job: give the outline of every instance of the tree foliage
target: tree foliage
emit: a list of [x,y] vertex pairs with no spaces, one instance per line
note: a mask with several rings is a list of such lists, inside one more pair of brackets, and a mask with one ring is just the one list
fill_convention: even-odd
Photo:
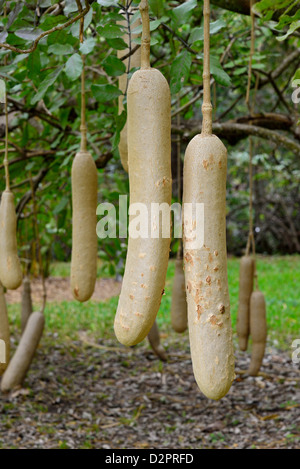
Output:
[[[116,53],[126,49],[123,37],[127,29],[117,23],[124,17],[130,3],[134,9],[137,2],[119,2],[112,0],[84,1],[68,0],[59,3],[54,0],[26,1],[1,1],[0,36],[0,79],[6,81],[9,109],[9,165],[13,189],[16,195],[20,242],[23,258],[34,252],[31,213],[30,177],[32,177],[38,200],[40,229],[43,234],[44,260],[47,254],[65,260],[70,254],[71,226],[70,168],[80,140],[80,77],[83,65],[82,55],[85,55],[88,135],[89,148],[99,169],[99,202],[108,201],[118,205],[118,195],[128,192],[128,181],[119,161],[118,148],[119,135],[126,118],[126,111],[119,117],[117,108],[118,78],[127,69]],[[297,104],[292,102],[293,82],[300,74],[299,36],[300,10],[295,8],[296,2],[280,0],[263,0],[254,5],[257,14],[255,48],[251,86],[251,99],[255,98],[254,115],[250,115],[245,103],[250,49],[250,17],[212,6],[211,39],[211,65],[215,131],[231,145],[228,185],[228,239],[230,250],[239,254],[245,244],[248,211],[247,136],[251,133],[257,135],[255,163],[256,181],[256,224],[259,249],[263,251],[300,251],[299,225],[299,169],[300,133],[297,124],[299,118]],[[180,136],[183,151],[192,134],[201,129],[201,110],[203,47],[202,2],[150,0],[151,16],[151,65],[160,69],[170,83],[172,95],[172,132],[174,141]],[[99,254],[107,260],[111,272],[125,252],[126,240],[115,239],[99,243]],[[4,155],[4,117],[2,112],[0,123],[0,155]],[[79,16],[84,13],[84,43],[79,42]],[[176,187],[176,152],[174,146],[174,195]],[[134,23],[139,14],[137,10],[130,17],[130,24]],[[135,38],[131,48],[138,47],[140,40]],[[0,189],[5,188],[3,176]],[[280,240],[281,234],[288,239]]]

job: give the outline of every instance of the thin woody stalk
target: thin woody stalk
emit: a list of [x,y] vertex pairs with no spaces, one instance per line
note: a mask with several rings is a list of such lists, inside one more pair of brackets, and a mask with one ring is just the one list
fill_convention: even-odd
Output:
[[210,77],[210,4],[209,0],[204,0],[204,7],[203,11],[204,21],[204,54],[203,77],[203,100],[202,111],[203,115],[202,134],[203,136],[207,136],[212,135],[212,105],[211,100]]
[[81,143],[80,150],[84,152],[87,151],[87,136],[86,115],[86,109],[85,88],[85,56],[82,55],[83,66],[81,78],[81,123],[80,127],[81,135]]
[[148,0],[141,0],[139,8],[140,10],[142,21],[142,27],[141,50],[141,69],[150,69],[150,28],[149,11]]
[[[5,94],[4,98],[5,106],[4,113],[5,111],[5,146],[4,161],[3,163],[5,170],[6,190],[9,191],[10,189],[9,167],[8,156],[8,105],[7,100],[8,102],[8,97],[6,87],[6,80],[5,83]],[[4,66],[8,65],[7,64],[7,54],[4,58]],[[6,18],[6,5],[4,8],[4,18]]]
[[[85,152],[87,151],[87,137],[86,114],[86,109],[85,86],[85,56],[81,55],[82,60],[83,64],[81,78],[81,123],[80,127],[81,135],[81,140],[80,151]],[[83,35],[84,31],[84,20],[83,16],[80,20],[79,36],[79,40],[82,45],[84,39]],[[82,9],[80,2],[76,2],[80,4],[79,10]]]
[[6,190],[9,191],[10,189],[9,167],[8,154],[8,114],[7,97],[7,93],[5,90],[5,152],[3,165],[4,165],[5,170]]

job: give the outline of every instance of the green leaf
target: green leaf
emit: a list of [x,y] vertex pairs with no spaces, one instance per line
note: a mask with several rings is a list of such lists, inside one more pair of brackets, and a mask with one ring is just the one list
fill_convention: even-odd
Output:
[[8,32],[4,30],[4,32],[3,30],[0,34],[0,42],[3,43],[6,41],[8,34]]
[[96,84],[91,86],[91,88],[93,95],[97,101],[102,102],[112,101],[122,94],[122,93],[116,86],[108,84],[98,85],[97,86]]
[[214,77],[216,81],[216,82],[224,86],[230,86],[231,82],[231,78],[230,77],[225,71],[222,67],[219,62],[219,58],[212,56],[210,58],[210,67],[211,73]]
[[116,6],[118,5],[118,0],[97,0],[97,3],[100,4],[100,5],[105,7]]
[[124,111],[119,115],[115,116],[116,128],[116,130],[112,138],[111,139],[112,146],[112,150],[116,149],[118,147],[120,140],[120,133],[124,126],[126,122],[127,118],[127,114],[126,110],[122,110]]
[[15,81],[13,82],[17,82],[20,80],[18,80],[14,77],[3,72],[1,68],[0,71],[0,76],[8,80]]
[[33,97],[31,100],[31,104],[33,105],[35,104],[43,98],[48,89],[56,80],[60,74],[63,68],[64,67],[59,67],[45,78],[40,85],[38,91]]
[[60,44],[70,44],[74,43],[78,44],[78,37],[76,40],[72,35],[68,34],[65,30],[59,30],[52,33],[47,36],[47,42],[48,46],[59,43]]
[[60,201],[54,208],[52,213],[55,215],[56,215],[62,211],[64,209],[65,209],[69,202],[69,198],[65,196],[63,196]]
[[108,39],[107,37],[107,44],[111,47],[116,50],[124,50],[128,48],[128,46],[122,38]]
[[48,47],[48,53],[52,53],[55,55],[60,55],[58,56],[72,54],[74,51],[73,47],[69,44],[61,44],[55,43],[57,44],[52,44],[52,45]]
[[62,15],[53,16],[49,16],[47,15],[46,17],[42,16],[42,20],[41,21],[40,26],[42,30],[46,31],[58,25],[58,24],[62,24],[66,22],[66,17]]
[[[204,39],[204,30],[203,26],[192,29],[191,35],[188,43],[192,44],[197,41],[203,41]],[[227,25],[226,24],[221,18],[220,20],[210,23],[210,35],[216,34],[218,32]]]
[[65,1],[64,14],[67,16],[71,13],[76,11],[77,13],[78,9],[78,6],[76,2],[76,0],[67,0]]
[[197,0],[187,0],[187,1],[173,9],[171,12],[171,14],[176,23],[178,23],[182,24],[186,23],[188,19],[191,15],[192,14],[192,10],[197,6]]
[[75,53],[70,57],[66,63],[65,68],[65,72],[68,78],[72,81],[78,79],[82,72],[83,64],[82,60],[79,54]]
[[37,49],[30,54],[29,53],[27,65],[28,77],[34,81],[35,83],[39,81],[39,76],[41,67],[40,54],[39,50]]
[[[157,29],[160,25],[162,21],[163,20],[155,20],[150,22],[150,31],[153,31]],[[134,34],[140,34],[142,31],[142,25],[140,25],[133,29],[132,32]]]
[[125,73],[126,71],[126,67],[124,63],[118,58],[114,56],[110,55],[103,61],[102,65],[107,74],[114,77],[119,76]]
[[[84,31],[86,30],[92,21],[93,15],[93,10],[91,7],[89,11],[85,16],[84,19]],[[70,30],[72,35],[76,38],[78,38],[79,37],[80,21],[76,21],[71,27]]]
[[298,69],[295,74],[292,80],[293,83],[295,80],[300,80],[300,69]]
[[220,19],[215,21],[211,23],[210,24],[210,35],[211,35],[215,34],[225,27],[226,27],[226,24],[224,20],[222,19]]
[[170,85],[171,93],[175,94],[179,92],[182,87],[187,82],[190,72],[192,60],[191,54],[187,50],[183,50],[180,54],[179,53],[173,62],[171,68],[171,78]]
[[281,42],[285,40],[298,29],[300,28],[300,20],[296,21],[290,25],[289,29],[285,35],[277,38],[277,40]]
[[124,35],[124,31],[123,27],[113,24],[107,24],[103,27],[102,27],[97,28],[97,30],[102,37],[109,39],[122,38]]
[[80,51],[83,55],[87,55],[91,52],[92,52],[96,44],[96,40],[93,38],[91,37],[87,39],[82,43],[80,45]]
[[16,3],[14,7],[11,11],[8,16],[8,21],[6,27],[8,29],[9,29],[18,17],[22,10],[23,10],[24,6],[25,5],[20,2]]
[[51,0],[40,0],[39,5],[42,8],[49,8],[47,7],[51,6]]
[[156,17],[160,17],[163,15],[164,11],[164,1],[162,0],[149,0],[149,3],[150,9],[152,12]]
[[192,30],[189,40],[189,43],[192,44],[197,41],[203,41],[204,39],[204,28],[202,27],[197,27]]
[[23,28],[25,29],[21,29],[14,32],[15,35],[20,38],[29,41],[33,41],[39,37],[41,33],[43,33],[44,32],[40,29]]

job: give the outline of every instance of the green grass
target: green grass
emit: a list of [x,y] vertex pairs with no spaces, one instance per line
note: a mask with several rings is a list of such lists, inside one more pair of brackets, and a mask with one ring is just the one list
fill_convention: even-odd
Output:
[[[50,265],[49,274],[50,276],[57,277],[68,277],[70,276],[70,272],[71,264],[66,262],[55,262]],[[103,275],[104,270],[102,267],[102,263],[99,259],[97,269],[97,275],[99,278],[101,274],[105,278],[109,275],[105,272]]]
[[[299,292],[300,278],[300,255],[281,257],[258,257],[257,264],[259,287],[265,294],[267,306],[268,337],[269,343],[274,344],[281,348],[286,349],[290,348],[292,339],[300,337],[299,324],[300,298]],[[119,298],[115,297],[103,302],[89,301],[83,304],[74,301],[57,303],[48,303],[45,310],[47,328],[48,332],[57,333],[60,337],[76,339],[78,330],[84,330],[100,338],[114,338],[113,321]],[[171,332],[170,314],[172,286],[175,264],[171,260],[168,269],[165,291],[158,316],[157,321],[162,331],[166,333]],[[239,277],[239,259],[231,258],[228,261],[228,275],[233,329],[235,335],[238,301]],[[70,264],[57,263],[51,267],[51,275],[60,276],[69,276]],[[20,305],[9,305],[9,312],[11,321],[16,327],[20,327]]]

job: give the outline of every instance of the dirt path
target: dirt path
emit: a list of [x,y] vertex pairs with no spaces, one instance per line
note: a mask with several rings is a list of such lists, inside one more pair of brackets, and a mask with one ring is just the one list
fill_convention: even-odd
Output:
[[[50,277],[46,279],[47,299],[48,302],[53,302],[70,301],[74,300],[70,287],[70,282],[69,278],[61,277]],[[95,290],[92,299],[96,301],[102,301],[114,296],[120,295],[121,283],[109,278],[105,279],[101,278],[96,281]],[[31,282],[32,297],[34,303],[38,303],[42,301],[42,287],[40,279],[33,279]],[[22,286],[16,290],[9,290],[6,294],[6,299],[8,303],[19,303],[21,300]]]

